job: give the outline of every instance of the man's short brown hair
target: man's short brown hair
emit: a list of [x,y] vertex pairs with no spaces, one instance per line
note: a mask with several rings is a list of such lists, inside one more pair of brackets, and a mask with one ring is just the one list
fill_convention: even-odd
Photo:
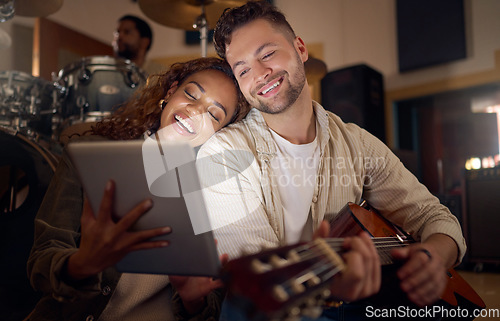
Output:
[[226,47],[230,44],[232,33],[237,29],[257,19],[263,19],[269,22],[276,28],[281,30],[292,42],[295,37],[295,33],[283,14],[277,8],[266,1],[250,1],[242,6],[231,9],[227,9],[218,20],[214,33],[214,44],[216,52],[221,58],[226,59]]

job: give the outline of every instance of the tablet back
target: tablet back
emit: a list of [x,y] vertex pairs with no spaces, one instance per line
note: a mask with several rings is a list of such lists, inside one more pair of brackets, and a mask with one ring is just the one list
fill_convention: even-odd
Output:
[[[158,144],[150,138],[148,143],[142,140],[120,141],[76,142],[68,144],[68,152],[77,170],[84,189],[94,212],[97,213],[107,181],[112,178],[116,183],[115,202],[115,215],[121,217],[146,198],[151,198],[155,205],[137,221],[132,229],[139,230],[168,226],[172,228],[172,233],[156,238],[170,241],[168,247],[135,251],[125,256],[115,267],[121,272],[184,275],[217,276],[220,271],[220,264],[213,235],[209,228],[208,217],[199,184],[193,149],[189,145],[181,144],[172,145]],[[164,150],[175,156],[173,161],[164,155]]]

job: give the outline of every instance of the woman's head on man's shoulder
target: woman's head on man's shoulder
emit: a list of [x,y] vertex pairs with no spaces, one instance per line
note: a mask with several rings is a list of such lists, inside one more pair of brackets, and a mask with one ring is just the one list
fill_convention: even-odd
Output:
[[209,57],[196,59],[174,64],[165,72],[152,75],[148,78],[147,84],[136,92],[128,101],[110,116],[93,127],[93,133],[113,139],[136,139],[142,137],[145,133],[149,135],[157,132],[167,139],[190,141],[192,145],[200,145],[205,141],[215,132],[231,123],[241,120],[248,112],[250,108],[240,91],[236,80],[229,65],[222,59]]

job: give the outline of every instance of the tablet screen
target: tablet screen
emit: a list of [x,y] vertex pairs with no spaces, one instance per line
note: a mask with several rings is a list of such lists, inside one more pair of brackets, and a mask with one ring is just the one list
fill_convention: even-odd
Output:
[[120,218],[145,198],[151,198],[155,205],[138,220],[133,229],[139,230],[167,226],[172,227],[172,233],[157,238],[169,241],[169,247],[141,250],[127,254],[116,266],[119,271],[133,273],[149,273],[160,274],[217,276],[220,270],[220,264],[204,201],[200,188],[193,149],[188,144],[159,144],[152,138],[144,140],[120,141],[91,141],[73,142],[68,145],[68,152],[81,180],[84,190],[95,213],[97,213],[107,181],[112,179],[116,182],[115,201],[115,214]]

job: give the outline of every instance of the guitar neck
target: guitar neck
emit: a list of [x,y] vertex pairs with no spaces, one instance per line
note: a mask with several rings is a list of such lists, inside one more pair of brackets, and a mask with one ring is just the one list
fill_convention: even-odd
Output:
[[[382,265],[386,265],[395,264],[390,253],[391,249],[407,246],[415,242],[411,240],[406,240],[398,236],[394,237],[378,237],[372,239],[379,256]],[[343,241],[344,243],[344,238],[328,238],[324,240],[331,248],[334,252],[341,254],[346,251],[342,248]],[[304,247],[311,246],[313,245],[304,245]]]

